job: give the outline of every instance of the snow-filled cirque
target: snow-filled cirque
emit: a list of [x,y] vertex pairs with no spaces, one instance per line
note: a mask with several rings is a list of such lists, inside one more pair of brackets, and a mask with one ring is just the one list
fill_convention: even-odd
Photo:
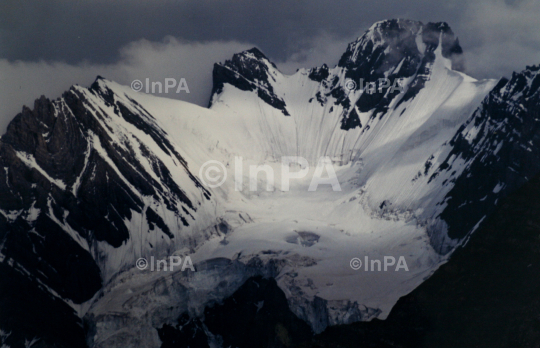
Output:
[[[11,266],[35,280],[43,290],[66,303],[91,326],[87,340],[92,347],[160,347],[157,328],[176,321],[183,313],[203,319],[205,307],[232,295],[251,275],[274,277],[286,296],[291,311],[318,333],[331,325],[386,318],[395,302],[428,278],[475,229],[490,211],[479,207],[486,200],[494,202],[518,181],[510,176],[486,177],[484,183],[496,183],[462,195],[464,177],[472,178],[471,169],[510,147],[511,140],[484,141],[489,133],[483,119],[502,129],[488,117],[481,118],[492,100],[518,100],[509,80],[477,80],[461,72],[461,47],[447,24],[394,20],[375,23],[362,37],[350,44],[337,66],[303,69],[286,76],[256,48],[236,54],[230,61],[214,65],[214,86],[208,108],[176,100],[147,95],[99,76],[90,88],[74,86],[58,100],[39,99],[33,111],[27,108],[15,118],[0,141],[0,193],[5,197],[0,204],[0,224],[7,232],[0,235],[0,261],[9,260]],[[60,254],[64,245],[85,268],[81,270],[87,280],[71,279],[69,286],[50,275],[65,272],[64,261],[45,251],[48,243],[56,243]],[[137,259],[156,260],[174,256],[192,259],[195,271],[177,268],[172,272],[136,268]],[[288,191],[282,188],[283,157],[300,157],[307,160],[306,176],[291,179]],[[328,159],[339,183],[339,190],[325,182],[312,191],[309,187],[322,159]],[[227,175],[222,185],[210,185],[204,173],[209,160],[223,165]],[[31,256],[18,259],[15,253],[21,237],[32,251]],[[538,78],[538,69],[523,75],[531,94]],[[405,260],[406,268],[384,267],[384,259]],[[254,181],[249,168],[271,168],[273,179],[261,170]],[[360,90],[361,81],[378,82],[374,91]],[[470,210],[469,220],[453,219],[455,210],[466,213]],[[218,347],[220,339],[207,332],[211,344]],[[356,257],[364,263],[358,270],[351,264]],[[27,182],[16,181],[13,173],[19,173]],[[458,224],[460,233],[449,234]],[[391,89],[398,80],[402,89]]]

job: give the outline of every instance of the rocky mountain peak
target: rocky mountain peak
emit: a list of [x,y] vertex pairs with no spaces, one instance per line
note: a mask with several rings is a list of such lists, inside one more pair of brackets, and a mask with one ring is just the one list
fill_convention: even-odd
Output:
[[274,63],[270,62],[267,58],[257,47],[233,55],[232,59],[228,60],[224,63],[218,63],[214,64],[213,77],[213,84],[212,95],[209,106],[212,106],[214,97],[222,92],[225,83],[230,84],[243,91],[256,91],[260,98],[270,105],[282,111],[285,116],[290,116],[285,106],[283,99],[277,96],[274,91],[273,85],[276,81],[276,77],[281,75]]
[[[444,22],[423,24],[422,22],[402,19],[392,19],[378,22],[374,24],[360,37],[355,41],[349,44],[347,49],[339,61],[339,66],[353,70],[378,73],[384,72],[397,67],[401,61],[417,62],[425,55],[434,51],[441,43],[443,56],[453,61],[453,70],[462,70],[461,60],[457,58],[462,54],[462,50],[456,37],[448,24]],[[400,68],[409,68],[402,72],[404,76],[413,73],[414,64],[409,64]]]

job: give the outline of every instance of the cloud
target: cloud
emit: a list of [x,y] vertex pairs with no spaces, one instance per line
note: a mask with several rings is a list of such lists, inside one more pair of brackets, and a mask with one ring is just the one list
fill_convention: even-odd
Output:
[[538,16],[540,15],[540,2],[534,0],[516,1],[490,0],[486,1],[470,2],[460,21],[461,35],[465,47],[464,51],[467,69],[468,73],[478,78],[497,78],[503,76],[510,76],[513,71],[521,71],[528,65],[535,65],[540,64],[540,29]]
[[319,35],[311,39],[307,42],[305,47],[292,54],[285,60],[277,60],[275,63],[281,72],[287,74],[293,74],[297,69],[318,67],[326,63],[331,68],[337,64],[342,55],[346,50],[348,44],[356,39],[358,35],[354,35],[346,38],[340,38],[325,32],[324,32]]
[[308,46],[312,39],[324,33],[340,39],[356,35],[376,21],[389,18],[404,17],[426,21],[445,20],[452,22],[468,0],[451,0],[440,2],[429,0],[341,0],[337,1],[319,0],[284,0],[262,1],[243,0],[227,1],[217,0],[177,1],[119,0],[115,1],[93,0],[70,2],[63,0],[4,0],[0,16],[0,57],[13,61],[19,59],[37,61],[41,59],[49,61],[63,61],[73,64],[86,60],[96,63],[115,63],[119,58],[119,48],[142,38],[152,41],[158,41],[168,35],[192,42],[236,41],[254,43],[270,56],[282,61]]
[[173,78],[177,81],[184,78],[189,89],[189,94],[184,91],[177,93],[172,89],[164,96],[183,100],[204,106],[208,103],[212,86],[212,74],[213,64],[230,58],[235,53],[253,47],[250,43],[229,42],[185,43],[171,37],[167,38],[160,42],[151,42],[147,40],[139,40],[120,49],[120,60],[114,64],[98,64],[82,63],[73,65],[65,63],[31,62],[10,62],[5,59],[0,59],[0,69],[2,73],[0,80],[0,134],[4,133],[7,125],[16,114],[21,111],[23,104],[33,108],[33,101],[42,95],[54,100],[75,84],[89,86],[98,75],[125,85],[130,85],[133,80],[138,79],[142,81],[161,82],[164,86],[165,78]]

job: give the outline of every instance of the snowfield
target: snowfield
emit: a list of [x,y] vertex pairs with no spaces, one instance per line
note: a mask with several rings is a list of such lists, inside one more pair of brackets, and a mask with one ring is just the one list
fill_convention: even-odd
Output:
[[[184,102],[137,93],[126,87],[104,80],[98,81],[124,103],[135,101],[152,116],[173,142],[195,176],[208,160],[218,161],[226,167],[227,177],[222,186],[211,188],[214,219],[204,220],[209,228],[219,223],[214,234],[190,249],[176,243],[182,238],[171,240],[164,252],[148,248],[143,240],[133,240],[134,247],[124,249],[127,254],[141,248],[137,256],[189,255],[199,271],[152,272],[135,268],[134,257],[114,256],[121,260],[111,271],[125,269],[113,277],[85,314],[97,323],[94,346],[113,346],[119,336],[126,340],[126,328],[111,324],[119,319],[134,330],[144,328],[144,339],[158,346],[159,340],[153,327],[158,323],[173,322],[185,311],[200,316],[205,305],[228,296],[251,275],[262,274],[275,277],[288,298],[291,309],[296,315],[310,323],[315,332],[321,332],[326,326],[386,317],[397,299],[411,291],[433,272],[447,258],[434,249],[433,237],[428,234],[428,227],[437,228],[439,243],[456,243],[445,238],[445,224],[436,218],[445,206],[441,203],[451,186],[442,187],[444,174],[429,182],[429,175],[448,154],[443,145],[451,139],[495,84],[494,80],[478,81],[450,68],[450,61],[443,57],[439,48],[426,85],[413,99],[397,105],[400,98],[393,101],[384,117],[373,118],[367,113],[359,113],[363,127],[346,131],[339,128],[340,106],[308,102],[318,92],[319,84],[309,79],[306,69],[286,77],[268,63],[274,80],[274,92],[285,101],[290,117],[261,101],[256,94],[227,84],[219,95],[214,95],[210,110]],[[280,190],[281,156],[299,156],[307,159],[311,169],[304,179],[291,179],[290,191]],[[331,185],[320,185],[315,192],[307,191],[317,162],[322,156],[331,158],[342,191],[333,191]],[[404,257],[409,270],[354,270],[349,263],[355,258],[383,261],[385,256]],[[275,173],[273,190],[267,191],[265,173],[259,173],[256,192],[249,189],[249,166],[269,165]],[[236,157],[242,157],[243,190],[235,190]],[[144,235],[144,225],[137,220],[129,223],[132,236]],[[342,77],[342,68],[336,67],[330,73]],[[316,305],[322,298],[325,308]]]

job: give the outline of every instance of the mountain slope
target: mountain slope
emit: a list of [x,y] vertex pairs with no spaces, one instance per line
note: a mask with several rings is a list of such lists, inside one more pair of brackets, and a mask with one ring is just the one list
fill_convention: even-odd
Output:
[[[38,297],[75,324],[88,308],[89,302],[110,279],[123,269],[132,267],[138,256],[168,254],[174,244],[185,246],[194,245],[214,232],[202,233],[194,216],[204,216],[211,195],[187,169],[187,164],[149,114],[134,102],[113,94],[99,77],[90,89],[74,87],[57,100],[51,101],[43,97],[36,102],[33,110],[26,108],[11,122],[6,133],[0,140],[0,162],[3,169],[0,174],[0,245],[4,279],[3,286],[20,285],[30,298]],[[20,306],[26,308],[19,299],[2,303],[2,313],[18,313],[3,330],[9,332],[35,320],[33,313],[15,311]],[[185,231],[191,224],[199,232],[193,237]],[[208,218],[203,224],[214,222]]]
[[540,120],[538,111],[540,107],[540,66],[531,66],[518,73],[514,73],[510,80],[502,79],[486,98],[476,112],[460,129],[448,145],[452,150],[433,176],[437,176],[444,171],[449,172],[458,164],[467,167],[460,177],[452,176],[450,180],[455,180],[455,185],[448,195],[448,205],[441,217],[446,220],[455,221],[448,233],[451,238],[461,238],[477,224],[479,220],[494,210],[499,198],[519,188],[540,172],[540,149],[537,145],[540,140]]
[[386,320],[330,328],[305,347],[464,347],[538,347],[540,327],[538,315],[540,304],[538,296],[540,285],[537,275],[540,270],[539,206],[538,201],[540,194],[540,177],[536,176],[517,191],[501,200],[495,213],[491,215],[465,245],[456,250],[449,262],[438,269],[433,276],[408,295],[400,299]]

